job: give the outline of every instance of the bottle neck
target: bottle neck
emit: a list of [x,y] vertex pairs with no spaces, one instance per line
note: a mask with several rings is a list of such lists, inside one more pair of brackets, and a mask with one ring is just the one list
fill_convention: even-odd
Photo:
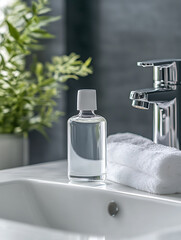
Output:
[[84,118],[94,117],[95,115],[94,111],[90,110],[80,110],[78,115],[80,116],[78,117],[86,117]]

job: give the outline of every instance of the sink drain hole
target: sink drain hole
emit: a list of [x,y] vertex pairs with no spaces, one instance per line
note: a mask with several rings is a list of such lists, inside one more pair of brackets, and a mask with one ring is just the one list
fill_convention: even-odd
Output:
[[119,210],[117,203],[115,201],[111,201],[108,205],[108,212],[110,216],[114,217],[118,214]]

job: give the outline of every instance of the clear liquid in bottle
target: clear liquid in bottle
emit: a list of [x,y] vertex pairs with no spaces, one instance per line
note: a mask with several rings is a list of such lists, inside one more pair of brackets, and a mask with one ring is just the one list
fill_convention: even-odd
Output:
[[[79,106],[80,111],[78,115],[71,117],[68,121],[68,176],[70,180],[81,181],[96,181],[105,180],[106,172],[106,145],[107,127],[106,120],[102,117],[94,113],[95,107],[90,107],[91,104],[84,104],[87,105],[82,108],[89,108],[87,109],[93,108],[93,110],[81,110],[81,106]],[[78,90],[81,91],[96,91],[94,90]]]

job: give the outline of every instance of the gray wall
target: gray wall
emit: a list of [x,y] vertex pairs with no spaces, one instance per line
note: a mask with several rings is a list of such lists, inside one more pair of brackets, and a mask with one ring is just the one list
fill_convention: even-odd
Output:
[[98,46],[97,61],[97,79],[100,83],[99,91],[101,92],[101,96],[99,104],[100,109],[108,119],[110,133],[128,131],[134,132],[152,138],[152,110],[146,111],[135,109],[131,107],[131,102],[127,99],[131,90],[149,87],[152,86],[152,70],[147,68],[145,69],[136,66],[137,61],[161,58],[181,58],[181,17],[180,13],[181,5],[181,1],[175,0],[154,0],[150,1],[140,0],[102,0],[100,3],[100,14]]
[[[87,30],[92,31],[92,25],[94,29],[93,37],[91,37],[93,53],[94,73],[91,81],[82,81],[76,86],[72,84],[73,89],[71,91],[76,92],[77,88],[92,87],[97,88],[98,98],[99,113],[106,117],[108,121],[108,134],[112,133],[130,131],[147,137],[152,138],[152,108],[148,111],[139,110],[131,107],[131,102],[129,99],[129,94],[131,90],[150,87],[152,86],[152,69],[144,69],[136,66],[136,61],[164,58],[181,58],[181,17],[180,13],[181,5],[181,1],[175,0],[154,0],[150,1],[140,0],[92,0],[91,5],[94,10],[88,17],[92,19],[92,24],[90,27],[90,22],[86,24],[81,22],[79,16],[87,16],[86,10],[82,11],[82,4],[90,4],[90,0],[79,0],[75,6],[74,0],[68,0],[72,5],[71,14],[74,20],[76,15],[76,25],[72,31],[71,27],[73,23],[68,25],[69,36],[72,40],[72,47],[77,48],[76,50],[85,54],[86,50],[84,42],[86,35],[80,36],[79,33],[81,28]],[[68,95],[70,99],[75,98],[75,94]],[[72,106],[70,106],[70,112],[73,113]]]
[[136,61],[164,58],[181,58],[181,17],[180,13],[181,5],[181,1],[175,0],[154,0],[150,1],[140,0],[65,0],[51,0],[54,15],[63,15],[63,20],[51,27],[51,32],[55,33],[58,38],[47,45],[46,50],[41,55],[42,60],[49,60],[50,56],[64,53],[65,51],[69,53],[73,51],[80,54],[84,60],[91,55],[93,59],[94,74],[87,78],[81,79],[78,81],[69,81],[69,85],[70,89],[65,97],[65,92],[59,103],[59,107],[67,111],[67,116],[60,119],[59,123],[54,126],[54,128],[48,131],[50,138],[49,143],[37,133],[33,132],[30,136],[31,146],[31,163],[63,159],[66,155],[66,118],[76,113],[76,93],[79,88],[96,88],[98,95],[98,105],[99,109],[98,113],[106,117],[108,121],[108,134],[128,131],[143,135],[150,138],[152,137],[152,109],[145,111],[135,109],[131,107],[131,102],[129,99],[129,94],[131,90],[150,87],[152,86],[152,73],[151,69],[144,69],[136,66]]
[[[57,124],[55,123],[52,129],[47,129],[47,133],[49,137],[48,142],[41,134],[34,131],[30,133],[30,163],[32,164],[37,163],[57,160],[65,158],[66,154],[66,121],[65,117],[61,117]],[[65,7],[64,0],[51,0],[50,3],[52,10],[51,15],[57,16],[61,15],[63,19],[50,25],[48,30],[53,34],[56,35],[56,39],[44,41],[45,46],[45,50],[38,53],[38,58],[45,62],[50,60],[52,56],[65,54],[66,49],[65,46]],[[61,111],[66,111],[66,93],[62,91],[61,98],[58,102],[57,108]]]

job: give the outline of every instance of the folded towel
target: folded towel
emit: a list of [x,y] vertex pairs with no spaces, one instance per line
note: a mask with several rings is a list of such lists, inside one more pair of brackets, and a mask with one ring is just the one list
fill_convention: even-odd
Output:
[[148,139],[138,135],[131,133],[116,133],[118,134],[111,135],[108,137],[107,142],[109,143],[114,142],[129,143],[137,145],[143,144],[141,145],[147,145],[154,142],[151,141],[153,140]]
[[107,153],[108,155],[107,178],[112,181],[124,184],[137,189],[153,193],[162,194],[168,194],[177,193],[181,192],[181,151],[174,148],[172,148],[158,144],[153,143],[151,140],[145,138],[134,134],[128,133],[122,134],[116,134],[108,137]]
[[136,189],[152,193],[159,194],[166,194],[181,193],[181,182],[167,179],[169,180],[161,180],[145,174],[141,172],[134,170],[134,169],[111,162],[108,161],[107,170],[107,179],[117,183],[120,183]]
[[128,133],[121,134],[116,134],[108,137],[108,143],[107,147],[108,153],[108,161],[114,162],[134,169],[142,172],[148,175],[164,180],[170,178],[176,179],[181,178],[181,151],[177,149],[154,143],[150,140],[140,136],[134,134]]

